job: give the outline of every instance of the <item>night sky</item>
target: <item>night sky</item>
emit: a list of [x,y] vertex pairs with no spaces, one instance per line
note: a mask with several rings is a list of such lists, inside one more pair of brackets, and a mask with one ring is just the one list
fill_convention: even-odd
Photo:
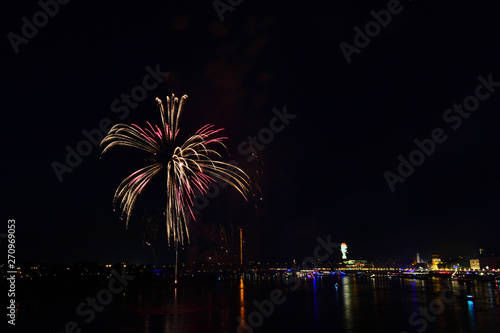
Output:
[[[144,163],[132,150],[115,150],[100,158],[100,149],[92,145],[92,152],[59,181],[51,165],[55,161],[66,165],[66,145],[75,149],[85,137],[82,131],[98,129],[101,121],[107,118],[114,123],[161,123],[154,97],[190,95],[181,123],[183,133],[193,133],[207,122],[226,129],[228,151],[224,159],[234,159],[252,171],[261,170],[262,201],[247,203],[230,189],[224,189],[192,224],[192,241],[182,253],[182,259],[207,257],[220,235],[221,226],[234,241],[234,229],[244,228],[246,258],[265,261],[301,259],[312,255],[318,236],[349,244],[349,258],[410,260],[415,251],[425,258],[436,252],[444,256],[477,256],[480,246],[493,253],[500,252],[499,238],[500,196],[500,87],[495,88],[461,124],[442,118],[449,109],[475,94],[479,76],[500,83],[500,59],[498,9],[495,1],[402,1],[389,23],[347,62],[339,45],[342,41],[354,46],[355,26],[363,30],[374,18],[370,12],[388,9],[388,1],[341,1],[324,3],[245,1],[224,14],[222,23],[211,1],[112,1],[105,4],[74,1],[59,6],[58,12],[15,52],[7,34],[21,34],[24,15],[30,22],[40,7],[36,1],[11,2],[2,13],[2,79],[3,136],[2,143],[4,194],[2,214],[6,233],[8,219],[17,219],[17,260],[59,263],[78,261],[145,263],[172,263],[173,250],[167,247],[164,232],[155,240],[156,262],[145,242],[143,220],[147,213],[155,218],[156,204],[161,198],[161,180],[151,186],[136,209],[128,231],[112,206],[113,193],[121,180]],[[430,139],[435,128],[441,128],[446,136],[403,183],[397,182],[393,193],[383,175],[387,170],[397,175],[400,155],[407,159],[417,147],[413,141]],[[262,166],[245,162],[249,155],[241,154],[237,147],[251,135],[256,136],[285,107],[290,119],[283,129],[261,148]],[[170,74],[163,76],[143,100],[132,107],[119,99],[142,83],[148,68]],[[490,92],[483,86],[481,95]]]

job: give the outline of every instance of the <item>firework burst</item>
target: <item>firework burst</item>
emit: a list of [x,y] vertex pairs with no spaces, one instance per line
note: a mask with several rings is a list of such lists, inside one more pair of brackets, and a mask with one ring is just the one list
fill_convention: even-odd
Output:
[[146,152],[149,156],[150,164],[134,172],[124,179],[118,187],[114,196],[114,202],[119,205],[127,226],[135,204],[138,198],[148,184],[162,169],[166,169],[166,226],[168,243],[173,239],[176,244],[184,245],[185,238],[189,243],[189,233],[187,223],[187,213],[195,219],[192,209],[196,188],[203,194],[207,193],[210,183],[218,179],[230,185],[238,191],[246,200],[249,192],[249,178],[243,170],[231,164],[221,161],[221,155],[212,147],[215,145],[226,146],[221,142],[228,137],[219,136],[222,129],[214,129],[213,125],[208,124],[202,127],[193,135],[183,142],[178,142],[179,126],[179,119],[188,96],[184,94],[180,100],[173,95],[170,99],[167,95],[167,107],[166,111],[161,100],[156,98],[161,115],[162,127],[148,123],[144,128],[137,125],[118,124],[114,125],[101,143],[103,154],[111,148],[120,146],[136,148]]

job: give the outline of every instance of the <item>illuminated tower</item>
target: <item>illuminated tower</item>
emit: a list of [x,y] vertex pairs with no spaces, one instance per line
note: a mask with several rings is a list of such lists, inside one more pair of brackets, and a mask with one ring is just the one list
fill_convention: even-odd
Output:
[[341,243],[341,247],[340,247],[342,254],[342,259],[347,259],[347,252],[348,254],[347,249],[348,247],[346,243]]
[[243,244],[242,233],[242,228],[240,228],[240,265],[243,265],[243,247],[242,249]]
[[418,264],[422,263],[421,259],[420,258],[420,254],[418,253],[416,253],[413,258],[413,264]]

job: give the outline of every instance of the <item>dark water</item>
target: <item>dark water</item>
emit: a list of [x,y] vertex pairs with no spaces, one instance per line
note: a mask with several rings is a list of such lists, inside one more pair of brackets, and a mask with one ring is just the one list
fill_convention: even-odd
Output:
[[[82,332],[242,332],[302,332],[306,331],[355,332],[500,332],[500,288],[493,283],[473,281],[467,291],[465,285],[438,278],[423,280],[403,280],[380,277],[372,279],[349,276],[342,277],[295,278],[284,282],[277,278],[228,280],[206,285],[182,285],[178,287],[126,289],[120,294],[88,323],[83,322],[86,317],[78,316],[74,310],[83,298],[69,300],[64,297],[55,303],[44,301],[21,305],[17,327],[17,331],[30,331],[63,332],[67,321],[74,321]],[[466,293],[475,297],[468,299]],[[46,310],[39,311],[40,306]]]

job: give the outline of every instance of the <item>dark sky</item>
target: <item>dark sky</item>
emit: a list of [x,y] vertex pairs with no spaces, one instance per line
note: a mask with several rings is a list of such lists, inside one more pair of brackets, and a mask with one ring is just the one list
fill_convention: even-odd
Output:
[[[198,217],[192,228],[192,242],[183,252],[183,257],[204,258],[219,241],[221,225],[229,234],[241,226],[245,229],[246,257],[264,260],[300,260],[313,254],[318,236],[349,244],[349,257],[378,259],[395,258],[408,259],[418,250],[425,259],[435,252],[445,256],[476,255],[479,247],[499,252],[500,125],[500,87],[494,91],[454,130],[455,120],[446,122],[442,115],[476,91],[479,75],[500,82],[500,55],[497,1],[401,1],[398,14],[392,14],[390,22],[347,62],[338,44],[343,42],[354,45],[355,27],[364,30],[365,24],[375,19],[369,12],[387,9],[388,1],[364,1],[360,3],[346,0],[324,3],[246,1],[226,12],[222,23],[210,1],[112,1],[105,4],[72,1],[64,5],[15,53],[8,36],[12,32],[22,36],[23,16],[31,22],[41,6],[35,1],[10,2],[2,14],[3,137],[2,141],[4,186],[3,220],[16,219],[18,260],[57,262],[89,261],[144,263],[154,262],[151,250],[144,246],[142,218],[161,195],[161,183],[153,185],[135,212],[129,231],[112,208],[113,193],[121,180],[143,163],[133,152],[113,151],[101,158],[97,146],[60,183],[50,163],[65,163],[67,145],[75,149],[85,137],[81,131],[97,129],[102,119],[127,123],[161,122],[154,97],[190,95],[181,126],[184,133],[192,133],[207,122],[226,129],[229,157],[243,164],[247,156],[238,153],[238,144],[267,127],[274,116],[273,108],[297,116],[262,149],[264,196],[256,210],[227,188]],[[442,128],[447,138],[403,183],[397,183],[392,193],[383,175],[386,170],[397,174],[399,154],[406,158],[417,148],[413,140],[429,139],[435,128]],[[148,66],[170,74],[123,118],[112,110],[112,103],[142,83]],[[163,232],[155,242],[156,263],[172,263],[172,248],[167,248]]]

